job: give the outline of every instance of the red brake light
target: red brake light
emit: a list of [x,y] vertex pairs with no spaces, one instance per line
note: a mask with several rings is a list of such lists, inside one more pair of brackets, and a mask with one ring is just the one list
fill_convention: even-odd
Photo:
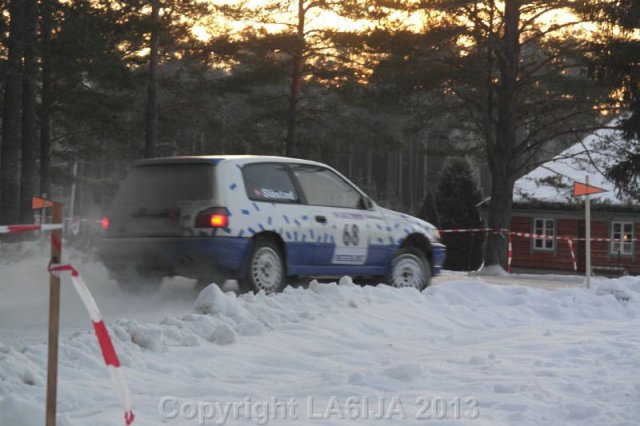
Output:
[[104,216],[101,221],[101,227],[102,229],[106,230],[108,229],[110,225],[110,221],[108,216]]
[[226,228],[229,223],[229,214],[226,208],[220,207],[214,207],[202,211],[196,216],[195,226],[199,228]]
[[228,215],[224,214],[215,213],[210,215],[209,222],[211,227],[218,228],[222,228],[227,227],[228,223]]

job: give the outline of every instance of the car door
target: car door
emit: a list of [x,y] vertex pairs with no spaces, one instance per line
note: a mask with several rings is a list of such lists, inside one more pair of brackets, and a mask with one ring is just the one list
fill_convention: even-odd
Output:
[[376,274],[381,265],[380,257],[369,249],[387,233],[384,218],[375,211],[366,208],[366,197],[344,178],[330,169],[316,165],[292,164],[291,169],[308,205],[313,246],[313,262],[317,274],[335,275],[344,274]]
[[243,169],[243,174],[248,200],[251,204],[241,210],[238,220],[244,220],[251,225],[247,234],[266,231],[274,232],[281,237],[286,246],[287,266],[289,274],[299,274],[312,262],[313,250],[308,237],[309,220],[308,207],[302,203],[287,163],[271,162],[259,162],[245,165]]

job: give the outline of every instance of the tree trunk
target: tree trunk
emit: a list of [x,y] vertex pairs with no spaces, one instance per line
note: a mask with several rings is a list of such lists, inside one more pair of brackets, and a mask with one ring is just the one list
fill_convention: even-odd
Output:
[[151,21],[152,25],[150,41],[149,64],[149,74],[148,93],[145,124],[145,135],[144,158],[150,158],[154,156],[155,148],[157,144],[158,124],[158,93],[159,89],[158,76],[159,50],[159,46],[160,30],[159,26],[160,18],[160,7],[159,0],[152,0],[151,5]]
[[367,147],[366,168],[366,187],[368,192],[371,193],[373,188],[373,177],[372,173],[373,165],[373,152],[371,147]]
[[290,157],[294,156],[296,148],[297,113],[302,83],[302,74],[304,62],[305,38],[305,13],[304,0],[298,0],[298,21],[297,30],[298,44],[292,56],[292,67],[290,89],[288,117],[287,120],[287,130],[285,140],[285,150],[284,155]]
[[[488,227],[494,230],[510,228],[514,182],[516,177],[516,165],[515,151],[517,132],[517,91],[518,67],[520,56],[520,32],[519,28],[521,0],[507,0],[505,4],[505,28],[502,42],[498,56],[498,68],[500,76],[500,81],[497,92],[498,103],[497,110],[498,115],[495,142],[487,139],[487,150],[489,166],[492,177],[491,202],[489,210]],[[507,241],[502,234],[489,234],[485,250],[485,266],[505,265]]]
[[403,183],[403,178],[405,171],[403,156],[403,151],[398,149],[397,154],[396,182],[397,186],[396,187],[398,199],[398,209],[405,210],[407,205],[405,197],[405,191],[403,191],[404,187]]
[[23,0],[12,0],[10,4],[10,32],[8,42],[8,51],[2,119],[2,139],[0,167],[0,224],[8,224],[17,223],[19,218],[20,174],[20,121],[21,101],[23,38]]
[[353,159],[354,155],[353,151],[354,151],[353,145],[352,143],[348,143],[347,148],[347,175],[348,179],[353,180],[354,180],[354,168]]
[[36,99],[37,93],[37,75],[38,71],[36,42],[37,34],[37,0],[25,0],[24,5],[25,32],[24,41],[24,68],[22,102],[22,143],[20,200],[20,214],[22,223],[32,223],[34,218],[31,203],[32,197],[38,194],[38,172],[36,163],[38,154],[37,125]]
[[415,159],[414,145],[413,137],[408,145],[408,174],[407,172],[408,185],[407,183],[409,203],[408,210],[411,214],[415,214],[416,210],[415,209]]
[[[506,172],[491,168],[492,180],[491,201],[489,207],[488,224],[488,228],[495,230],[505,229],[509,229],[511,219],[514,179],[506,176]],[[507,241],[506,235],[499,233],[489,233],[487,236],[485,252],[485,266],[499,265],[505,267],[506,263]]]
[[40,118],[40,193],[51,197],[51,142],[50,127],[53,103],[52,94],[51,58],[50,47],[53,28],[53,13],[52,6],[53,0],[41,2],[41,16],[42,14],[41,29],[42,81],[41,97]]
[[394,164],[395,157],[392,152],[388,151],[386,153],[387,162],[386,160],[386,173],[385,177],[386,183],[385,199],[385,203],[388,207],[392,201],[392,197],[395,179]]

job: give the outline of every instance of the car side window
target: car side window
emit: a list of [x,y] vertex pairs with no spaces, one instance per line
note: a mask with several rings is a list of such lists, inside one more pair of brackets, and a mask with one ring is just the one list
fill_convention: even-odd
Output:
[[290,166],[304,194],[308,204],[334,207],[338,207],[359,209],[363,208],[362,195],[357,191],[347,182],[337,174],[330,170],[319,166],[295,164]]
[[255,201],[276,202],[285,202],[294,203],[300,201],[286,164],[270,163],[257,163],[243,166],[243,176],[248,198]]

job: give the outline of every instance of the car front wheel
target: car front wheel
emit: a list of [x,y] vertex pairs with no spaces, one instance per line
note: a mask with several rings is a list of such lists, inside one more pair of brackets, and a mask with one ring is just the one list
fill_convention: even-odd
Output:
[[431,269],[428,261],[420,251],[412,247],[407,247],[399,250],[395,255],[392,261],[389,277],[389,285],[396,287],[412,287],[421,290],[430,285],[431,275]]

